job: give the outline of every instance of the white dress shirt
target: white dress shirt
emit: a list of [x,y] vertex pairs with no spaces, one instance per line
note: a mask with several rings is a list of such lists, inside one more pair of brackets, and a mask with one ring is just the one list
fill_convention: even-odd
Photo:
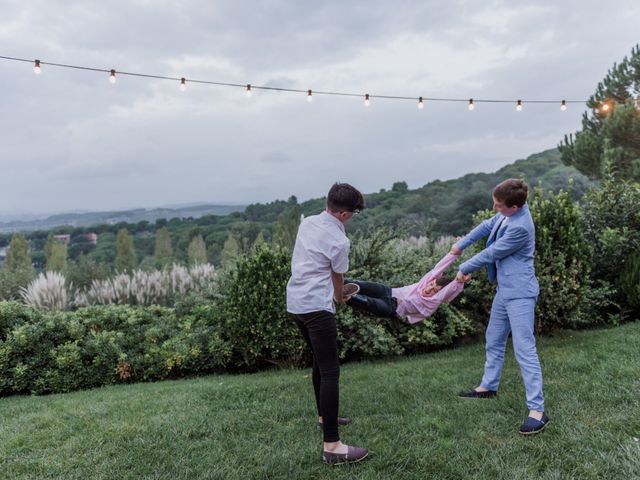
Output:
[[334,291],[331,279],[331,272],[344,273],[348,271],[348,259],[350,243],[346,236],[344,226],[341,221],[325,211],[317,215],[311,216],[304,219],[299,227],[293,252],[291,268],[292,274],[287,285],[287,311],[294,314],[310,313],[323,310],[335,313],[333,298]]

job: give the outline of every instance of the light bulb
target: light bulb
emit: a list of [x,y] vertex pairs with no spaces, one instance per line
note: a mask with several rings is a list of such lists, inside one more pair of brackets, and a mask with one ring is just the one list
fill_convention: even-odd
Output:
[[523,107],[522,102],[523,101],[519,100],[517,102],[516,110],[518,111],[522,111]]
[[249,84],[247,84],[245,93],[247,98],[251,97],[252,95],[251,85]]
[[601,110],[605,112],[609,111],[609,107],[610,108],[608,103],[603,103],[602,106]]
[[475,107],[475,105],[473,99],[469,99],[468,109],[471,111],[473,111]]
[[42,72],[41,71],[40,60],[35,60],[34,65],[34,73],[38,75]]
[[422,110],[424,107],[423,97],[419,97],[418,105],[418,109]]
[[186,89],[186,80],[183,76],[181,79],[180,86],[179,85],[180,90],[184,92]]
[[562,111],[566,111],[567,109],[566,101],[562,99],[560,109]]
[[365,94],[364,105],[364,106],[368,107],[370,104],[369,94]]
[[312,93],[312,91],[310,88],[308,91],[307,100],[310,104],[313,100]]
[[110,74],[110,75],[109,79],[110,83],[115,84],[116,82],[116,73],[115,69],[111,69]]

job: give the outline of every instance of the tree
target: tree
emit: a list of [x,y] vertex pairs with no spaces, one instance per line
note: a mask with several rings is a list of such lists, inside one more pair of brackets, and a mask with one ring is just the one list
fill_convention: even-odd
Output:
[[207,263],[207,259],[206,246],[204,241],[201,235],[196,235],[191,241],[188,248],[188,256],[189,264],[192,265],[204,264]]
[[116,257],[115,261],[116,271],[121,272],[127,271],[130,272],[137,266],[137,260],[132,238],[125,228],[119,230],[116,239]]
[[582,130],[572,135],[566,136],[559,146],[562,156],[562,161],[567,165],[575,166],[579,171],[592,178],[602,178],[602,164],[606,157],[612,164],[612,168],[622,180],[640,181],[640,97],[640,45],[635,45],[629,58],[625,57],[619,65],[615,63],[586,104],[592,111],[583,113]]
[[223,249],[221,253],[221,265],[225,266],[229,265],[234,262],[241,252],[240,245],[234,235],[230,233],[227,239],[224,244]]
[[171,243],[171,239],[167,227],[163,225],[156,233],[154,255],[156,261],[162,264],[166,264],[170,262],[173,255],[173,251]]
[[408,190],[408,186],[406,182],[404,181],[401,181],[393,183],[391,191],[401,193],[406,193]]
[[29,254],[29,248],[28,243],[25,237],[19,234],[13,235],[7,252],[6,263],[7,268],[11,271],[15,271],[22,268],[32,267],[31,258]]
[[62,271],[66,268],[67,264],[68,255],[67,244],[56,241],[51,245],[49,257],[47,255],[46,270],[49,271]]
[[32,264],[31,258],[29,252],[29,246],[25,237],[16,233],[11,239],[8,250],[5,265],[0,270],[0,299],[15,299],[20,298],[19,292],[22,287],[26,287],[35,277],[35,269]]
[[295,205],[286,212],[278,216],[273,228],[272,238],[274,243],[282,247],[291,249],[294,246],[297,233],[300,222],[301,215],[299,206]]

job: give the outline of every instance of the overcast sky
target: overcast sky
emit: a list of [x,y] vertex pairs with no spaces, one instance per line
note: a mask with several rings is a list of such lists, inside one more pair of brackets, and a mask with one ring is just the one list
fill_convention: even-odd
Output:
[[[35,75],[31,64],[0,60],[0,213],[102,210],[196,202],[266,202],[295,195],[301,200],[324,195],[334,181],[347,181],[367,193],[390,187],[394,181],[405,180],[413,189],[436,179],[455,178],[469,172],[489,172],[528,155],[556,146],[565,134],[578,130],[584,105],[571,105],[565,113],[556,105],[526,105],[517,113],[514,104],[480,104],[470,113],[465,103],[429,103],[419,112],[416,101],[374,99],[367,109],[360,98],[315,95],[312,104],[301,94],[256,91],[249,100],[239,88],[191,84],[181,93],[177,82],[120,76],[112,86],[106,74],[44,66],[41,75]],[[621,60],[640,39],[640,2],[636,0],[502,1],[437,0],[397,1],[150,1],[0,1],[0,55],[126,71],[244,84],[306,89],[407,96],[541,100],[586,100],[614,62]]]

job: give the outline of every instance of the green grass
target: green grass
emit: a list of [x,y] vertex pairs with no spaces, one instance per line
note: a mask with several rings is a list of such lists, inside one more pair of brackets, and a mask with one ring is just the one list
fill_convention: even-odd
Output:
[[526,412],[523,384],[510,348],[497,400],[459,400],[455,395],[459,389],[475,386],[481,374],[485,354],[481,344],[429,355],[343,366],[341,381],[341,412],[352,416],[355,423],[342,429],[344,441],[370,448],[370,459],[360,464],[332,467],[320,463],[321,434],[317,431],[308,370],[276,371],[250,375],[209,376],[197,379],[113,387],[46,397],[13,397],[0,399],[0,478],[106,478],[193,479],[201,478],[274,479],[313,479],[338,478],[361,479],[449,479],[472,478],[511,479],[640,479],[640,321],[614,329],[562,333],[539,341],[547,408],[552,423],[537,437],[520,437],[516,431]]

